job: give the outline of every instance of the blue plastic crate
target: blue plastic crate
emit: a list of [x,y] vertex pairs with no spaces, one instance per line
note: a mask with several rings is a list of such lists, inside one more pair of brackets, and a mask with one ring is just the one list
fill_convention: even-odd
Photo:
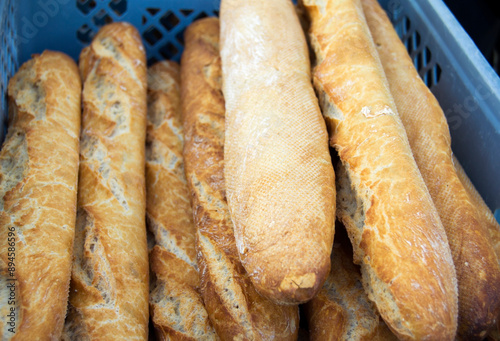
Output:
[[[497,221],[500,218],[500,80],[471,40],[441,0],[379,0],[385,8],[408,49],[423,79],[437,97],[447,116],[452,137],[452,147],[457,157],[487,203],[496,213]],[[127,21],[136,26],[143,36],[149,63],[167,58],[179,60],[183,47],[183,31],[195,19],[218,14],[220,0],[0,0],[0,29],[2,33],[2,47],[0,51],[2,74],[0,81],[0,115],[4,128],[1,132],[0,141],[4,137],[7,113],[5,93],[8,79],[33,53],[40,53],[45,49],[60,50],[77,59],[82,48],[89,43],[100,27],[112,21]]]

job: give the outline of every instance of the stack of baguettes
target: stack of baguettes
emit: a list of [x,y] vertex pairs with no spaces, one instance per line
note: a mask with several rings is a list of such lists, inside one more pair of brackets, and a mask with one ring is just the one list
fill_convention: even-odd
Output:
[[494,325],[500,312],[500,270],[495,250],[500,231],[492,216],[452,157],[448,127],[438,103],[422,81],[386,15],[375,0],[338,0],[326,1],[304,0],[303,5],[310,21],[309,38],[316,57],[313,79],[330,133],[330,142],[340,155],[337,165],[337,217],[345,224],[354,247],[354,261],[360,265],[366,292],[391,330],[401,339],[460,340],[481,340]]
[[[1,252],[0,269],[3,339],[94,340],[147,339],[149,315],[158,340],[295,340],[299,333],[299,303],[306,303],[303,308],[311,340],[481,340],[496,325],[500,310],[500,227],[451,152],[449,131],[441,108],[418,75],[386,15],[375,0],[303,0],[299,8],[314,54],[313,75],[305,36],[291,0],[221,0],[221,19],[207,18],[193,23],[186,31],[181,67],[172,62],[157,63],[146,74],[145,55],[138,31],[126,22],[104,26],[80,56],[80,71],[83,82],[83,107],[77,204],[78,137],[81,84],[76,65],[61,53],[47,52],[26,63],[9,84],[9,133],[0,155]],[[16,304],[9,303],[9,227],[13,227],[18,242]],[[12,305],[16,319],[15,333],[8,331]],[[42,157],[62,166],[54,170]],[[336,215],[339,233],[333,245]],[[69,287],[69,302],[65,325],[64,315]],[[335,148],[333,166],[328,146]],[[65,205],[53,202],[56,195]]]

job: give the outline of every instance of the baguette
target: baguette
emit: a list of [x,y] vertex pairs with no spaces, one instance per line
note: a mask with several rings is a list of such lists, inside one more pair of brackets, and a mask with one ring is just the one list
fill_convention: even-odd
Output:
[[335,242],[333,246],[331,271],[325,283],[317,296],[305,304],[305,311],[310,333],[310,340],[321,341],[341,340],[346,341],[368,340],[379,341],[397,341],[396,337],[382,320],[374,306],[363,289],[359,267],[353,264],[352,248],[343,226],[336,226]]
[[190,199],[184,172],[183,152],[183,136],[180,100],[180,82],[179,65],[174,62],[164,61],[151,66],[148,71],[148,118],[146,144],[146,213],[148,229],[154,237],[155,244],[149,253],[151,273],[150,290],[150,313],[158,340],[180,339],[185,340],[216,340],[216,334],[210,322],[199,292],[199,277],[195,246],[195,227],[193,221]]
[[0,154],[0,298],[0,321],[2,340],[59,340],[62,330],[66,313],[75,226],[77,191],[81,82],[75,62],[63,53],[46,51],[23,64],[8,85],[9,107],[9,130]]
[[457,175],[477,209],[482,223],[486,226],[489,233],[490,240],[493,246],[499,263],[500,263],[500,226],[489,208],[470,180],[459,162],[453,154],[452,156],[453,164]]
[[457,337],[462,340],[483,340],[489,329],[493,327],[500,312],[500,267],[486,227],[483,223],[476,206],[458,177],[453,164],[451,146],[451,140],[445,116],[437,101],[418,74],[409,55],[387,16],[376,0],[362,0],[365,15],[374,40],[399,114],[406,131],[414,157],[435,205],[447,234],[455,266],[458,283],[458,324]]
[[145,173],[146,97],[147,81],[144,49],[138,32],[132,25],[124,23],[112,23],[101,28],[89,47],[85,48],[80,55],[80,70],[84,84],[82,99],[83,104],[78,197],[78,206],[69,307],[65,331],[66,337],[70,339],[129,340],[145,340],[148,335],[148,289],[149,280],[145,217]]
[[299,327],[297,306],[280,306],[261,296],[257,293],[240,262],[226,200],[223,171],[224,167],[224,101],[221,91],[221,67],[219,53],[219,22],[217,18],[207,18],[195,22],[186,29],[185,36],[185,49],[181,61],[181,98],[185,136],[184,155],[187,181],[190,189],[195,223],[197,227],[197,245],[202,295],[211,321],[221,340],[296,340]]
[[221,4],[221,53],[223,73],[223,91],[226,101],[225,173],[228,203],[235,229],[235,235],[242,263],[259,293],[281,304],[297,304],[310,300],[319,290],[327,277],[330,267],[330,256],[334,233],[335,203],[334,173],[328,148],[328,135],[311,83],[308,50],[304,35],[291,0],[277,0],[250,2],[242,0],[223,0]]
[[400,120],[364,16],[360,0],[336,0],[328,1],[304,0],[311,25],[309,32],[317,63],[314,69],[313,78],[330,134],[330,144],[340,154],[337,173],[337,216],[345,225],[353,246],[355,263],[360,264],[365,289],[390,329],[402,340],[450,340],[454,338],[457,325],[457,281],[447,237],[431,198],[414,160],[403,125]]

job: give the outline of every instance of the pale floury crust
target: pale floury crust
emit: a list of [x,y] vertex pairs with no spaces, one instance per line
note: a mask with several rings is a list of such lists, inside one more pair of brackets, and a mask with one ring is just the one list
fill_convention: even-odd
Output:
[[154,240],[154,244],[149,253],[151,274],[150,285],[150,314],[158,340],[178,339],[187,340],[216,340],[217,336],[210,322],[199,291],[200,284],[195,246],[196,230],[194,226],[189,192],[184,172],[183,145],[184,138],[181,115],[180,94],[180,69],[177,63],[169,61],[162,61],[148,68],[148,116],[146,146],[146,186],[147,202],[146,209],[148,229]]
[[82,99],[83,106],[78,197],[78,206],[69,307],[64,333],[67,339],[134,340],[147,339],[149,315],[148,307],[149,273],[145,218],[145,174],[146,96],[147,82],[145,52],[139,33],[132,25],[125,23],[112,23],[101,28],[89,47],[83,50],[80,57],[80,70],[84,84]]
[[221,90],[221,63],[219,55],[219,20],[215,18],[207,18],[195,22],[188,27],[185,33],[185,49],[181,62],[181,96],[185,137],[184,154],[187,181],[190,189],[195,224],[197,228],[197,246],[202,295],[213,326],[222,340],[296,340],[299,328],[298,306],[280,306],[258,294],[240,261],[233,230],[233,226],[227,205],[223,171],[224,167],[225,105]]
[[[8,85],[9,105],[9,124],[8,133],[0,154],[0,251],[0,310],[1,314],[0,321],[2,340],[56,340],[60,338],[66,313],[75,226],[79,144],[81,83],[77,67],[74,61],[63,53],[47,51],[24,63]],[[15,228],[14,274],[16,290],[15,305],[9,305],[9,277],[8,234],[11,227]],[[13,326],[7,324],[11,307],[15,307],[15,334],[7,330]]]
[[408,137],[415,159],[445,228],[453,257],[457,276],[459,304],[457,337],[462,340],[482,340],[495,324],[500,313],[500,268],[487,226],[483,221],[479,210],[458,176],[452,159],[451,140],[445,116],[438,102],[420,78],[406,50],[385,13],[376,0],[362,0],[364,11],[393,96]]
[[404,128],[400,120],[364,16],[360,0],[339,0],[325,1],[305,0],[304,2],[311,24],[309,31],[310,41],[316,57],[313,79],[330,133],[330,144],[337,150],[340,160],[337,175],[337,214],[346,226],[354,248],[354,259],[361,267],[365,289],[389,327],[402,340],[453,340],[457,326],[457,280],[447,237],[429,193],[414,160]]
[[334,175],[328,147],[328,135],[310,79],[310,65],[307,44],[292,3],[287,0],[255,1],[226,0],[221,2],[221,55],[223,71],[223,90],[226,101],[226,136],[224,156],[228,203],[235,229],[235,235],[241,260],[258,291],[263,295],[281,304],[299,304],[311,299],[320,289],[328,274],[334,233],[335,200]]

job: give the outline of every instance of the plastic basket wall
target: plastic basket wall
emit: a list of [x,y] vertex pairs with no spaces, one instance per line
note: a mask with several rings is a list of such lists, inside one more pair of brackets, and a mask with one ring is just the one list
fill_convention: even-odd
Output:
[[[487,203],[496,213],[500,220],[500,112],[500,80],[441,0],[379,0],[388,13],[414,61],[415,65],[423,79],[437,97],[447,116],[452,137],[453,150]],[[207,16],[218,15],[219,0],[0,0],[2,41],[0,53],[2,72],[0,83],[1,94],[5,93],[8,79],[20,64],[28,60],[33,53],[39,53],[46,49],[59,50],[68,54],[76,60],[82,48],[89,43],[100,27],[112,21],[127,21],[136,26],[142,35],[150,64],[158,60],[167,59],[179,60],[183,47],[183,31],[192,21]],[[5,134],[6,96],[1,96],[1,112]]]

